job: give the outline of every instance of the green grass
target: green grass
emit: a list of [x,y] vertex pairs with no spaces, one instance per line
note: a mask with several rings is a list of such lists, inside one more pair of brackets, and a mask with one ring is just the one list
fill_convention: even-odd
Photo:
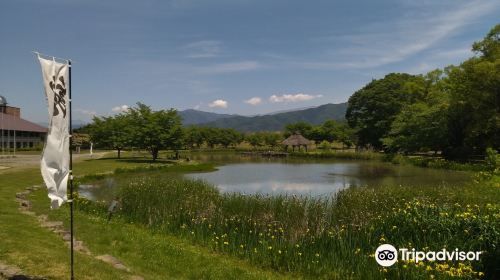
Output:
[[[202,247],[194,245],[184,239],[169,235],[155,235],[141,225],[125,224],[114,220],[109,225],[105,219],[83,212],[75,211],[75,231],[77,239],[81,240],[96,254],[110,254],[118,258],[131,269],[133,273],[128,273],[114,269],[109,265],[86,255],[76,253],[75,266],[77,279],[127,279],[134,273],[149,279],[278,279],[287,277],[280,274],[254,267],[243,261],[213,252]],[[45,277],[49,279],[68,279],[69,271],[69,250],[60,237],[46,229],[40,227],[36,218],[19,213],[15,195],[26,187],[42,183],[40,171],[34,168],[28,168],[17,172],[12,169],[1,173],[0,190],[0,261],[20,267],[28,274]],[[124,169],[144,166],[144,162],[137,158],[125,158],[121,160],[106,158],[97,160],[87,160],[75,164],[74,170],[76,176],[81,176],[100,173],[108,173],[118,168]],[[67,205],[58,210],[50,211],[45,189],[32,193],[33,209],[39,214],[48,214],[50,219],[61,220],[68,226],[68,209]],[[163,161],[157,165],[170,164],[172,162]]]
[[[281,196],[276,197],[219,193],[214,187],[202,182],[182,179],[179,173],[212,170],[213,166],[192,162],[179,164],[164,159],[153,163],[148,158],[127,155],[120,160],[109,158],[81,161],[74,168],[79,181],[98,181],[108,176],[116,176],[116,183],[122,185],[122,209],[107,223],[106,206],[78,198],[75,219],[76,237],[97,254],[112,254],[133,270],[131,274],[116,270],[106,264],[84,255],[76,254],[76,273],[79,279],[126,279],[135,273],[149,279],[273,279],[286,278],[335,279],[427,279],[433,276],[438,279],[477,279],[480,272],[493,279],[492,272],[499,259],[500,197],[500,177],[482,173],[477,183],[461,186],[352,188],[342,191],[335,197],[316,199],[307,197]],[[35,218],[19,213],[13,196],[27,186],[41,183],[38,169],[28,168],[18,172],[9,169],[1,172],[0,191],[0,260],[23,268],[28,274],[42,276],[52,279],[68,279],[68,249],[57,235],[39,227]],[[480,263],[427,263],[423,266],[400,262],[390,268],[382,269],[374,262],[373,251],[381,243],[389,243],[399,247],[414,247],[420,250],[450,248],[485,251]],[[68,207],[51,212],[45,190],[32,193],[33,208],[36,212],[48,214],[51,219],[63,220],[68,226]]]
[[[336,197],[317,199],[306,197],[221,194],[212,186],[202,182],[178,179],[162,174],[150,174],[121,181],[121,198],[123,205],[119,219],[129,223],[139,223],[157,234],[173,234],[217,252],[236,256],[260,267],[313,279],[322,278],[326,279],[351,277],[359,279],[382,279],[387,278],[424,279],[433,276],[438,279],[449,279],[460,275],[465,279],[475,279],[483,272],[492,279],[492,272],[500,254],[498,247],[500,243],[500,196],[498,177],[465,186],[351,188],[340,192]],[[478,263],[463,263],[432,264],[428,267],[416,266],[410,263],[402,263],[385,270],[380,268],[375,262],[372,255],[377,246],[387,242],[398,247],[437,250],[445,248],[459,248],[463,250],[484,251],[482,261]],[[106,215],[103,207],[80,200],[79,206],[81,210],[101,218]]]

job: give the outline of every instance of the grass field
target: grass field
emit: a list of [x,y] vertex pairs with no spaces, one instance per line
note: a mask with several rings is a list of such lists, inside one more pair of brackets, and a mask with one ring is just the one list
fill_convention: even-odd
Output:
[[[153,234],[142,226],[121,224],[113,222],[109,224],[103,219],[76,210],[75,217],[75,228],[76,238],[84,241],[95,255],[110,254],[116,257],[133,271],[129,273],[117,270],[110,265],[80,253],[76,253],[75,267],[77,279],[129,279],[133,273],[148,279],[276,279],[288,278],[272,271],[256,268],[243,261],[213,252],[176,236]],[[43,183],[38,168],[30,167],[18,172],[14,169],[4,170],[0,175],[0,262],[19,267],[27,274],[52,279],[69,279],[69,250],[60,237],[46,229],[40,227],[35,217],[22,214],[18,211],[18,206],[14,196],[26,187]],[[143,166],[151,163],[138,159],[126,159],[119,161],[114,159],[85,160],[77,163],[74,168],[76,176],[110,172],[118,168],[131,168]],[[51,212],[45,189],[32,194],[33,210],[40,214],[45,213],[53,220],[61,220],[68,226],[69,212],[67,206]],[[169,164],[166,160],[158,164]]]
[[[214,187],[202,182],[185,180],[177,175],[182,172],[212,170],[212,166],[193,162],[177,164],[164,159],[154,163],[142,157],[135,158],[126,157],[121,160],[110,158],[80,161],[74,166],[77,181],[98,181],[107,176],[115,176],[122,187],[122,209],[107,223],[106,206],[78,198],[75,219],[76,236],[96,255],[112,254],[132,270],[129,274],[88,256],[77,253],[76,272],[78,279],[128,279],[133,273],[148,279],[277,279],[283,278],[334,279],[472,279],[485,278],[494,279],[495,267],[499,260],[500,229],[500,177],[482,173],[476,183],[461,187],[441,186],[417,188],[403,187],[351,188],[341,192],[335,197],[319,199],[289,196],[276,197],[220,194]],[[1,173],[0,190],[0,261],[20,267],[27,273],[52,279],[66,279],[68,274],[68,249],[58,236],[39,226],[35,218],[20,213],[13,196],[27,186],[42,183],[38,169],[27,168],[17,172],[11,169]],[[438,251],[444,247],[484,251],[482,262],[457,262],[420,264],[399,262],[391,268],[382,269],[374,262],[374,249],[382,243],[390,243],[396,246]],[[48,214],[52,220],[62,220],[68,225],[68,208],[50,211],[45,189],[32,194],[33,210],[40,214]]]

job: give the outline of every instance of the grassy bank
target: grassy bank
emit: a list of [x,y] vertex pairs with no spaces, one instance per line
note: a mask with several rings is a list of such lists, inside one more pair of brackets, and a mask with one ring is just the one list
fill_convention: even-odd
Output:
[[[499,260],[500,229],[500,202],[499,177],[494,177],[476,184],[461,186],[354,188],[344,190],[334,197],[318,199],[308,197],[220,194],[214,187],[202,182],[173,178],[167,175],[151,175],[138,177],[123,185],[121,195],[122,207],[117,218],[118,223],[139,224],[159,235],[165,234],[179,236],[214,252],[235,256],[263,268],[313,279],[351,278],[362,279],[425,279],[433,277],[439,279],[473,279],[485,277],[494,279],[494,269]],[[397,248],[415,248],[419,250],[440,250],[444,248],[458,248],[465,251],[483,251],[481,262],[415,263],[399,263],[391,268],[381,269],[374,261],[373,254],[376,247],[384,243],[391,243]],[[102,219],[106,216],[105,207],[79,200],[79,209],[91,216]]]
[[467,171],[478,172],[488,170],[489,167],[483,161],[469,162],[448,161],[440,157],[422,156],[416,155],[410,156],[406,156],[399,154],[383,154],[385,153],[367,151],[359,152],[352,150],[332,150],[324,151],[314,150],[316,151],[302,152],[295,152],[291,153],[291,157],[308,158],[315,158],[324,159],[331,158],[365,160],[379,160],[396,164],[407,164],[419,167],[454,170],[461,171]]
[[[75,231],[77,240],[83,240],[85,245],[96,255],[103,254],[110,254],[116,257],[131,269],[131,273],[115,269],[110,265],[83,254],[76,253],[75,265],[77,279],[129,279],[134,274],[140,275],[147,279],[275,279],[288,278],[280,274],[254,267],[243,261],[217,253],[173,235],[156,235],[141,225],[123,223],[115,219],[108,224],[105,218],[81,211],[75,211]],[[18,171],[14,168],[1,172],[0,185],[0,262],[19,267],[27,274],[52,279],[68,279],[69,271],[69,250],[59,236],[40,226],[36,218],[20,213],[15,198],[15,193],[23,191],[26,187],[42,183],[39,169],[35,167],[28,167]],[[95,174],[109,174],[118,168],[128,174],[132,168],[142,168],[146,165],[156,166],[173,164],[163,159],[154,164],[139,158],[125,158],[118,160],[111,158],[87,160],[76,163],[74,167],[75,175],[79,177]],[[31,193],[32,209],[38,214],[47,214],[51,220],[61,220],[68,228],[69,218],[67,205],[58,210],[50,210],[46,190]]]

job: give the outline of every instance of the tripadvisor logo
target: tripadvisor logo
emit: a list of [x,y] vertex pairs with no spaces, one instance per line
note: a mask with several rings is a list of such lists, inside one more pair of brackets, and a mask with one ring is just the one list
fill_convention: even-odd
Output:
[[398,257],[398,253],[395,247],[389,244],[384,244],[379,246],[376,250],[375,254],[375,258],[378,264],[385,267],[391,266],[396,262]]
[[404,261],[413,261],[417,263],[421,261],[443,261],[447,260],[452,261],[462,261],[466,260],[473,261],[478,261],[480,257],[481,251],[468,251],[470,252],[460,251],[457,249],[450,251],[443,249],[439,251],[416,251],[414,248],[410,250],[405,248],[401,248],[398,250],[390,244],[383,244],[378,247],[375,252],[375,258],[378,264],[385,267],[392,266],[398,259],[398,251],[400,254],[400,259]]

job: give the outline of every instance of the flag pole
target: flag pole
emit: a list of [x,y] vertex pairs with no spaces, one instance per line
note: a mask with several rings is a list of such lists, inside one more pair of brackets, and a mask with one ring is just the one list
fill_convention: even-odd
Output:
[[72,123],[72,100],[71,98],[72,92],[71,88],[72,84],[71,70],[72,70],[71,60],[68,60],[69,70],[69,127],[70,135],[69,140],[70,160],[69,167],[70,171],[69,173],[70,195],[69,201],[70,207],[70,235],[71,259],[70,263],[71,269],[71,280],[75,279],[74,278],[74,258],[73,223],[73,172],[72,167],[73,169],[72,156],[72,144],[73,140],[72,138],[73,134]]

